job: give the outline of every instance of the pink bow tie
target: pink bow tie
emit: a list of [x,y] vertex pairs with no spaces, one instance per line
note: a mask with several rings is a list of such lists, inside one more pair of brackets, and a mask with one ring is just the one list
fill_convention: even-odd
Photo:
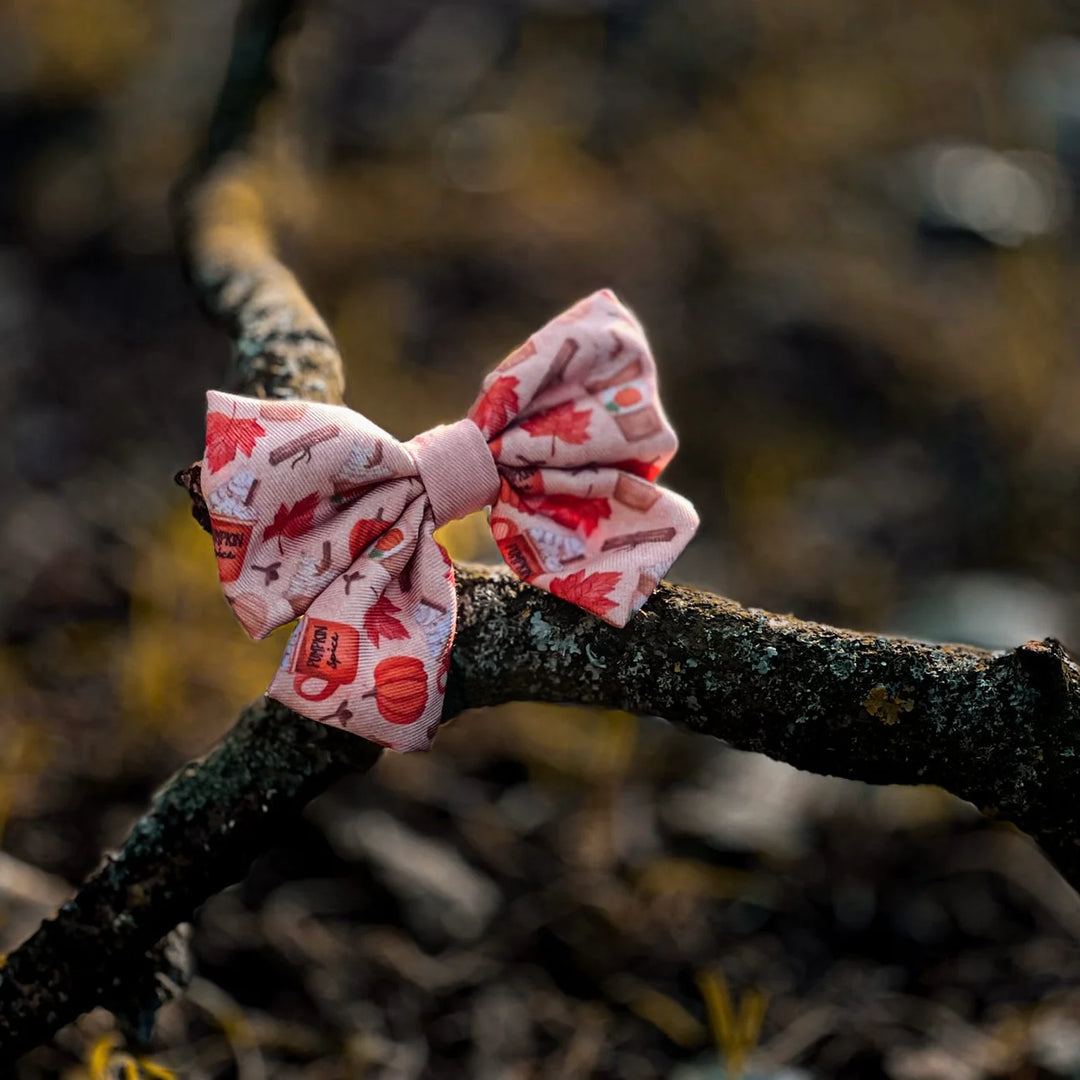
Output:
[[580,302],[536,333],[489,374],[466,420],[430,430],[403,444],[346,407],[294,401],[266,401],[210,391],[202,479],[223,590],[245,630],[257,639],[300,616],[268,694],[305,716],[335,725],[397,750],[427,749],[439,724],[457,614],[452,562],[431,534],[444,523],[488,506],[494,538],[514,574],[618,626],[625,626],[690,539],[699,523],[690,503],[653,483],[675,452],[677,441],[657,399],[654,362],[640,324],[606,289]]

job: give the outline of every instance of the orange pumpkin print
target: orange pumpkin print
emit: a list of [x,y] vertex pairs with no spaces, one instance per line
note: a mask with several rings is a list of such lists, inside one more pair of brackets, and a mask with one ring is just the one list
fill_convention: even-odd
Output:
[[642,394],[637,388],[631,387],[625,387],[616,392],[613,398],[614,403],[620,407],[624,408],[639,403],[642,399]]
[[422,715],[428,701],[427,678],[426,669],[420,660],[405,655],[384,659],[377,664],[373,673],[375,689],[364,696],[375,696],[377,708],[383,719],[392,724],[403,725],[414,723]]
[[375,519],[359,519],[351,530],[349,541],[350,559],[355,560],[374,540],[382,535],[388,523],[381,518],[382,510],[381,507]]
[[401,529],[395,527],[383,534],[376,543],[371,556],[377,558],[382,555],[395,549],[404,539],[404,535]]

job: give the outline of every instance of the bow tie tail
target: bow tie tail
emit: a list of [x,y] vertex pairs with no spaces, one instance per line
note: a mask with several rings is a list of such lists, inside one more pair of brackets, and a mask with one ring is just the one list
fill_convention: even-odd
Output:
[[434,539],[430,509],[417,502],[424,519],[418,524],[405,522],[410,536],[384,552],[375,544],[311,602],[289,640],[280,668],[266,693],[301,714],[347,730],[399,751],[428,749],[440,721],[449,653],[456,621],[456,596],[450,562]]
[[501,493],[491,512],[491,531],[506,562],[518,577],[574,604],[618,628],[626,625],[695,533],[699,520],[691,504],[675,493],[621,470],[599,468],[576,473],[555,469],[531,469],[505,474]]

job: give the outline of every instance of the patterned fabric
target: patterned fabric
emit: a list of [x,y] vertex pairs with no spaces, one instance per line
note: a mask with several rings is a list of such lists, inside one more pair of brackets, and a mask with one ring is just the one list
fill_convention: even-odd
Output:
[[432,532],[446,520],[489,505],[492,533],[507,563],[517,576],[621,627],[643,603],[697,528],[697,516],[687,500],[654,484],[678,444],[658,401],[654,362],[640,324],[606,289],[580,302],[536,333],[489,374],[466,420],[425,433],[403,444],[346,407],[291,401],[265,401],[212,391],[208,395],[207,439],[202,475],[222,587],[239,621],[254,639],[300,617],[268,694],[306,717],[339,726],[396,750],[427,749],[439,724],[456,618],[453,567]]

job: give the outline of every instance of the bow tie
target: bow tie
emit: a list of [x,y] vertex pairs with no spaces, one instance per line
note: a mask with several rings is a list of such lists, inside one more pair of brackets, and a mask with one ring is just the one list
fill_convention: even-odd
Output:
[[432,532],[447,522],[489,506],[491,532],[505,560],[517,576],[621,627],[645,600],[692,536],[699,522],[690,502],[654,484],[678,443],[657,399],[655,364],[639,322],[607,289],[583,300],[535,333],[488,376],[466,419],[430,430],[403,444],[349,408],[290,400],[270,401],[209,391],[206,446],[201,475],[223,590],[242,626],[256,640],[300,617],[268,694],[306,717],[336,725],[396,750],[427,749],[438,727],[456,619],[453,566]]

